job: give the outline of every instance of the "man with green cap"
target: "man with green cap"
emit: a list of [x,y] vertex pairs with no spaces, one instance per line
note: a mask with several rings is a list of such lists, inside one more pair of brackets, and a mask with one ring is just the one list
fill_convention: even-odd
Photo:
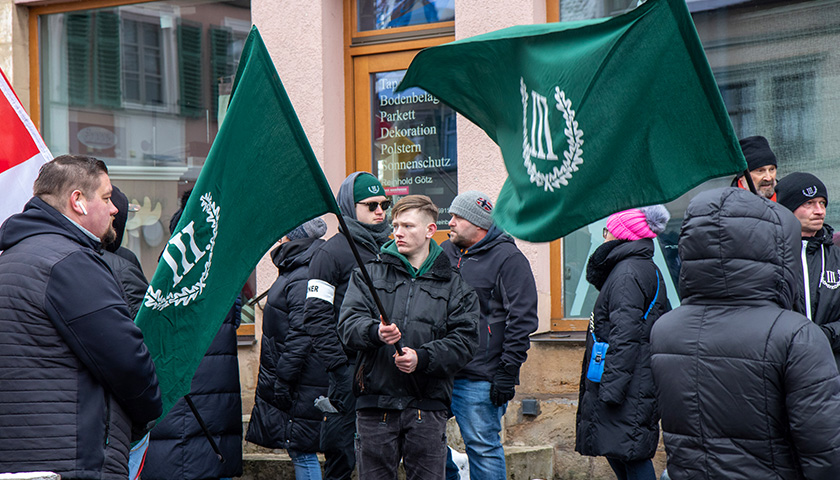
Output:
[[[355,433],[355,400],[351,385],[354,357],[346,353],[339,339],[336,329],[340,310],[352,270],[358,266],[346,237],[340,234],[332,237],[311,259],[304,311],[304,323],[307,333],[312,339],[314,352],[327,368],[329,379],[329,401],[338,412],[326,412],[321,432],[321,448],[325,455],[325,480],[349,479],[355,467],[354,439]],[[386,218],[386,212],[390,204],[378,179],[368,172],[354,172],[343,181],[338,193],[337,200],[349,232],[357,245],[362,261],[367,262],[379,256],[380,247],[387,242],[390,231]]]

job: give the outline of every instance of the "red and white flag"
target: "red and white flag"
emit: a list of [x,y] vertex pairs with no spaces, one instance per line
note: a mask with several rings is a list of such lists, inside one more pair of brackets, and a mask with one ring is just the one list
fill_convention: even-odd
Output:
[[42,138],[16,96],[2,70],[0,70],[0,129],[0,224],[13,214],[21,212],[25,204],[32,196],[34,182],[42,165],[53,158]]

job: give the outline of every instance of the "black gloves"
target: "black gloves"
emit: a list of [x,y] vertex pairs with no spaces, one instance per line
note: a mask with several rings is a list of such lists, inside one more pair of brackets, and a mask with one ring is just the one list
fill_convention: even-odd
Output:
[[503,363],[500,363],[491,383],[489,396],[492,403],[496,406],[502,406],[514,397],[515,393],[515,388],[519,367]]
[[341,413],[345,413],[354,407],[354,399],[352,389],[352,373],[347,364],[343,365],[328,372],[329,384],[328,396],[332,405]]
[[287,382],[280,380],[276,380],[274,386],[274,398],[277,408],[284,411],[288,411],[292,408],[293,404],[292,396],[290,386]]

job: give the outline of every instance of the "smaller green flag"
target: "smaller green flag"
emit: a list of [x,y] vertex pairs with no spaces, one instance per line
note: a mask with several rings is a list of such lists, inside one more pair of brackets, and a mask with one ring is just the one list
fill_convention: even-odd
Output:
[[412,87],[423,88],[482,128],[500,147],[509,176],[502,189],[493,216],[498,225],[516,237],[537,242],[553,240],[622,209],[671,201],[707,179],[744,171],[747,166],[684,0],[650,0],[620,17],[587,21],[514,27],[423,50],[415,57],[397,91]]
[[154,361],[162,393],[164,416],[179,399],[190,391],[192,377],[240,290],[262,256],[277,240],[303,222],[329,212],[338,214],[339,210],[329,186],[310,146],[257,29],[253,27],[244,46],[226,115],[178,224],[164,251],[136,320]]

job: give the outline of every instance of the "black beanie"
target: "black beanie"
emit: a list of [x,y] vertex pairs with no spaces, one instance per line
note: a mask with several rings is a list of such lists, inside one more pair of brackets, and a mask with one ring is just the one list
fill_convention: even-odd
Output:
[[762,136],[752,136],[739,140],[741,148],[747,162],[748,170],[752,171],[761,167],[769,165],[777,166],[777,158],[770,148],[769,144],[766,138]]
[[778,182],[775,188],[777,195],[777,202],[792,211],[796,210],[800,206],[813,198],[822,197],[828,202],[828,196],[826,187],[817,177],[809,173],[798,172],[794,172],[787,175]]

